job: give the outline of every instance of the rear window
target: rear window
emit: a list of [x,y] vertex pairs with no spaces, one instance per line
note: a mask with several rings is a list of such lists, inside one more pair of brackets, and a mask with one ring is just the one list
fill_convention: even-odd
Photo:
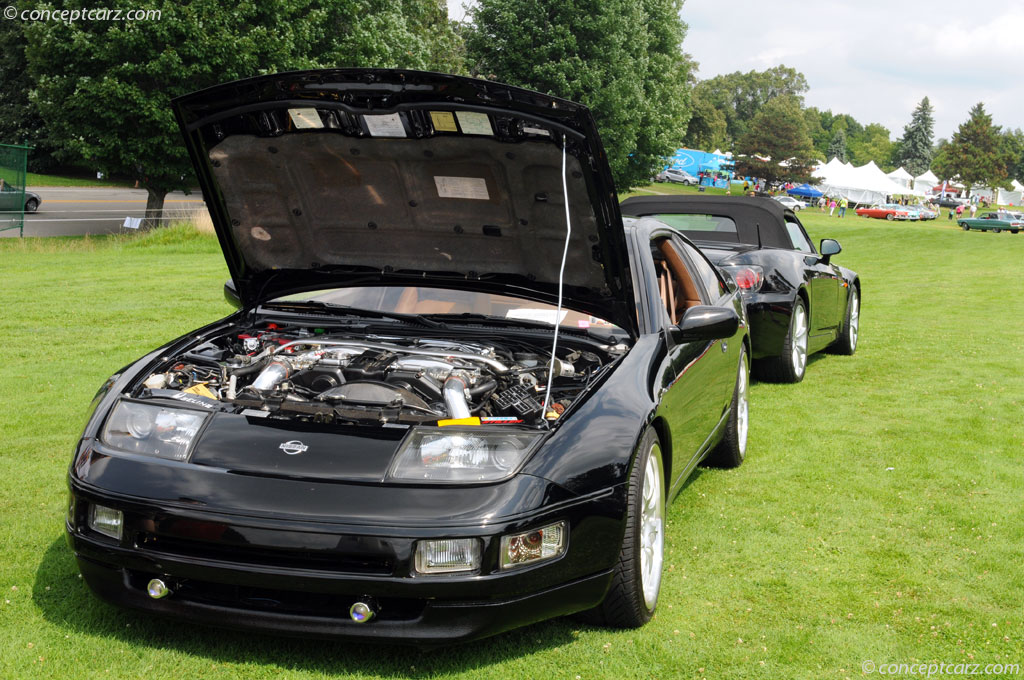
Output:
[[679,231],[692,240],[711,241],[719,241],[735,243],[740,242],[735,221],[729,217],[705,214],[658,214],[651,217]]

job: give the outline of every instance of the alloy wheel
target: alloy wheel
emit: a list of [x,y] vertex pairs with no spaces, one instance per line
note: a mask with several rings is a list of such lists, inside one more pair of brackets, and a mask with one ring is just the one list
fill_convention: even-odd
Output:
[[792,330],[792,340],[791,359],[795,375],[802,376],[806,367],[808,339],[808,323],[806,311],[802,304],[797,304],[794,310],[794,314]]
[[642,507],[640,521],[641,540],[640,561],[641,581],[644,600],[648,610],[653,610],[656,604],[660,587],[664,554],[664,495],[661,476],[661,455],[659,446],[655,443],[649,453],[644,473]]

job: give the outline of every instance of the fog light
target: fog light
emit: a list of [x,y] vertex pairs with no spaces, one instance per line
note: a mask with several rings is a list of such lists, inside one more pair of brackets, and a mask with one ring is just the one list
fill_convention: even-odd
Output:
[[567,541],[566,521],[560,522],[524,533],[505,536],[501,538],[501,569],[508,569],[556,558],[564,554]]
[[463,539],[444,539],[419,541],[416,546],[415,567],[416,571],[423,574],[459,572],[479,569],[480,562],[481,548],[479,539],[473,538]]
[[92,504],[90,508],[88,522],[90,529],[99,533],[120,541],[122,535],[123,515],[121,511],[112,509],[104,506]]
[[147,585],[147,592],[152,599],[161,599],[173,593],[171,590],[161,579],[151,579]]
[[375,615],[375,611],[371,605],[363,602],[356,602],[351,607],[349,613],[352,620],[358,623],[365,623],[371,620]]

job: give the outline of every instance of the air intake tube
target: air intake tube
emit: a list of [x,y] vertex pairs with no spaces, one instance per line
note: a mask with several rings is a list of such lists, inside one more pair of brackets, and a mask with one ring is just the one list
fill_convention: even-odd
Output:
[[444,382],[442,393],[450,419],[462,419],[471,417],[471,412],[466,397],[466,392],[470,382],[468,374],[463,371],[453,371]]

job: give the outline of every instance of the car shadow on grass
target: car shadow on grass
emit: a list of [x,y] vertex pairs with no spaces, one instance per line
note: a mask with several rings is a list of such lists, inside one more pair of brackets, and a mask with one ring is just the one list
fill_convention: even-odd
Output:
[[367,673],[410,678],[433,677],[439,673],[466,671],[570,644],[576,640],[579,631],[590,628],[568,617],[536,624],[473,643],[433,649],[355,642],[305,639],[200,626],[109,605],[93,595],[81,578],[71,551],[62,536],[54,540],[45,553],[37,570],[33,590],[33,601],[49,623],[75,636],[110,638],[129,645],[176,649],[190,656],[202,656],[215,663],[236,664],[261,663],[292,670],[317,671],[326,674]]

